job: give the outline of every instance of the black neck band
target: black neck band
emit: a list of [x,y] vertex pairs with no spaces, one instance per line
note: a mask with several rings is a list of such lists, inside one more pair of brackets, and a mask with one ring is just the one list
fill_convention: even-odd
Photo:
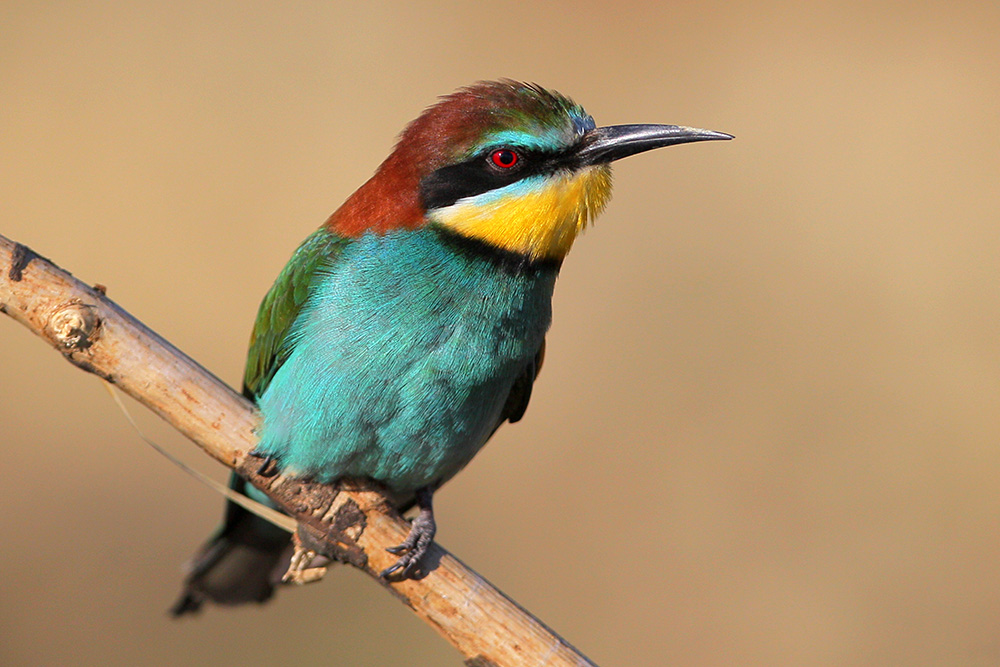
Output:
[[546,272],[558,272],[563,260],[550,258],[534,259],[524,254],[500,248],[484,241],[466,236],[432,223],[432,227],[442,241],[464,254],[487,261],[496,266],[505,273],[528,276]]

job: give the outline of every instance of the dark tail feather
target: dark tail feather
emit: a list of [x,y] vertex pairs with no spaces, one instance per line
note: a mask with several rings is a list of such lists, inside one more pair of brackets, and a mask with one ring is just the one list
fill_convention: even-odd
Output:
[[[189,564],[189,572],[184,583],[184,590],[169,612],[176,617],[199,611],[203,603],[207,601],[222,605],[236,605],[254,602],[263,603],[269,599],[287,568],[293,550],[289,533],[260,518],[232,502],[227,502],[224,524],[217,534],[211,538]],[[244,494],[246,485],[243,479],[233,473],[229,487]]]

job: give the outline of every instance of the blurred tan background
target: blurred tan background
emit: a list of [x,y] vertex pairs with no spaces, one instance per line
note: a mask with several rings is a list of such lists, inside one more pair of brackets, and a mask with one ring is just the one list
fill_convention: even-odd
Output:
[[[404,125],[439,95],[474,80],[504,76],[534,81],[572,95],[602,123],[668,122],[732,132],[737,141],[670,148],[619,163],[615,201],[577,245],[558,284],[546,365],[524,423],[504,428],[468,469],[438,494],[439,541],[602,665],[1000,665],[1000,15],[997,3],[916,2],[605,3],[306,3],[281,10],[265,2],[81,3],[7,1],[0,5],[0,233],[30,246],[92,283],[221,377],[237,385],[256,305],[296,245],[375,169]],[[218,522],[222,501],[139,442],[96,379],[75,370],[19,325],[0,318],[0,428],[5,471],[0,489],[0,665],[460,664],[459,656],[380,588],[344,567],[318,586],[285,591],[264,608],[218,610],[177,623],[164,613],[178,591],[182,564]],[[223,472],[155,418],[133,408],[150,435],[222,479]]]

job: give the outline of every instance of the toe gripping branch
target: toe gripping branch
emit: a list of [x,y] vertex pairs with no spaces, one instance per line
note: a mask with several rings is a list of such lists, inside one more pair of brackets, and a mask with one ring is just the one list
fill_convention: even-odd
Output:
[[413,521],[409,532],[405,540],[399,545],[387,548],[390,553],[402,555],[393,565],[385,569],[379,574],[385,579],[398,573],[399,578],[408,578],[413,574],[432,543],[436,532],[436,524],[433,513],[432,500],[433,492],[428,486],[417,491],[416,498],[419,514]]
[[[308,583],[322,578],[330,561],[346,562],[362,569],[368,569],[368,556],[361,542],[368,525],[367,512],[385,512],[388,504],[395,505],[394,499],[372,483],[343,480],[332,485],[324,485],[290,477],[280,473],[266,457],[257,454],[246,457],[238,472],[257,486],[266,490],[300,521],[293,538],[294,554],[283,581],[290,583]],[[400,556],[396,562],[378,574],[383,578],[399,581],[418,574],[422,560],[432,545],[436,529],[432,505],[433,489],[427,487],[416,492],[416,502],[419,512],[403,542],[386,550]],[[303,513],[312,519],[303,520]]]
[[263,489],[289,514],[300,522],[292,540],[295,550],[288,570],[282,580],[291,583],[309,583],[322,577],[331,561],[345,562],[363,569],[368,566],[368,559],[364,549],[359,542],[368,525],[366,512],[375,511],[378,504],[375,499],[383,497],[372,488],[346,481],[330,485],[316,483],[282,474],[269,457],[252,452],[238,467],[237,472],[257,487]]

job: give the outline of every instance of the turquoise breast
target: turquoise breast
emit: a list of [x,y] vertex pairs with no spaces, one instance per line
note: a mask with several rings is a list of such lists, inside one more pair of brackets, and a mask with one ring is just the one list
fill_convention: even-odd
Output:
[[368,234],[351,243],[316,282],[285,343],[292,352],[258,400],[263,417],[258,451],[275,457],[284,470],[326,482],[345,476],[373,478],[402,493],[447,480],[465,465],[494,432],[512,384],[538,352],[551,319],[551,298],[557,273],[556,267],[526,271],[505,269],[492,258],[456,247],[432,228],[381,235]]

